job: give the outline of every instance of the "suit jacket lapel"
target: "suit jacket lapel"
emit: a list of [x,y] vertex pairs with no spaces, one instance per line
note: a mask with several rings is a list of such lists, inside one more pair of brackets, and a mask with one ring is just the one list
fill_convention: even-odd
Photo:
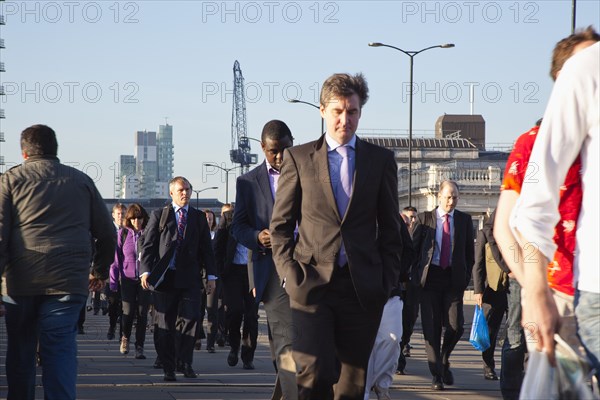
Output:
[[320,139],[316,142],[314,151],[310,155],[311,160],[315,170],[315,179],[320,186],[325,197],[327,203],[334,211],[341,222],[342,217],[340,217],[332,187],[331,182],[329,167],[327,145],[325,139],[325,135],[323,134]]
[[[369,169],[370,169],[369,157],[364,146],[364,144],[357,136],[356,142],[354,166],[354,173],[352,187],[352,191],[348,208],[352,207],[353,201],[357,189],[367,188],[369,187],[368,182]],[[348,213],[346,211],[346,216]]]
[[260,189],[260,191],[263,197],[268,209],[268,215],[272,215],[272,211],[274,203],[271,188],[270,181],[268,175],[266,164],[267,163],[263,162],[256,176],[257,183]]

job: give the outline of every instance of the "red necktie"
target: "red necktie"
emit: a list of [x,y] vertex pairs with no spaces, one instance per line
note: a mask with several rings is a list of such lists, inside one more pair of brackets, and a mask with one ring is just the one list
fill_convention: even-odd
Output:
[[445,219],[443,225],[442,242],[441,246],[440,261],[440,268],[444,269],[450,266],[451,246],[450,214],[445,214],[444,217]]

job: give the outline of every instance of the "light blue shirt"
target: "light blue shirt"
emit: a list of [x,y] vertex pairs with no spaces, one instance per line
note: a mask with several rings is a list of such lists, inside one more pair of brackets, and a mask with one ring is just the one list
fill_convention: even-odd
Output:
[[[339,147],[342,146],[327,133],[325,136],[326,144],[327,142],[328,160],[332,188],[334,193],[337,193],[338,186],[341,185],[340,178],[340,173],[339,173],[342,161],[342,156],[335,150]],[[348,153],[348,162],[350,171],[354,172],[355,168],[355,155],[356,135],[353,135],[350,141],[344,145],[351,149]]]

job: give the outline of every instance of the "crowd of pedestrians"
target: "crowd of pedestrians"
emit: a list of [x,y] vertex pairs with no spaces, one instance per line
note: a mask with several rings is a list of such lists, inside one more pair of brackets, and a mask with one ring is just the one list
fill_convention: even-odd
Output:
[[[422,212],[410,205],[399,211],[397,165],[393,152],[363,141],[355,133],[370,91],[363,75],[333,74],[321,88],[320,111],[328,130],[315,141],[294,146],[292,132],[282,120],[266,122],[260,140],[266,161],[237,179],[236,203],[224,205],[218,218],[212,211],[191,207],[192,184],[181,175],[169,181],[170,201],[160,209],[147,211],[139,203],[114,205],[111,216],[90,177],[58,161],[56,133],[46,125],[34,125],[21,132],[22,164],[4,173],[0,179],[0,272],[7,282],[0,313],[5,316],[8,336],[7,365],[8,399],[34,399],[36,354],[41,366],[45,399],[74,399],[77,375],[76,334],[84,334],[85,311],[109,316],[107,337],[121,354],[129,354],[134,339],[134,359],[145,359],[146,334],[152,331],[157,358],[153,367],[163,369],[164,381],[198,377],[193,368],[194,351],[202,348],[202,338],[209,354],[228,344],[227,365],[253,371],[258,332],[258,306],[262,302],[267,316],[271,354],[277,375],[271,399],[368,399],[372,390],[379,399],[389,399],[394,374],[407,374],[413,328],[420,312],[432,390],[442,390],[454,384],[451,356],[464,331],[463,297],[472,279],[476,304],[483,308],[492,346],[482,353],[482,379],[498,381],[504,399],[518,399],[523,379],[525,351],[544,351],[554,365],[554,336],[556,332],[600,374],[600,277],[597,266],[598,246],[589,241],[598,237],[598,218],[599,36],[591,27],[559,42],[554,50],[551,73],[556,82],[544,120],[517,140],[506,167],[499,205],[476,233],[471,215],[459,210],[460,184],[449,180],[440,183],[435,209]],[[504,340],[499,374],[494,357],[497,339]],[[526,180],[534,165],[540,179]],[[506,337],[498,337],[505,313]],[[526,341],[526,333],[536,341]]]

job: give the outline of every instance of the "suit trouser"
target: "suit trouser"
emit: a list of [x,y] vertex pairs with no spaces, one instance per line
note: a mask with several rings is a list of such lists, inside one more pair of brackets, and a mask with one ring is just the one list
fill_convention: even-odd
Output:
[[498,291],[494,291],[489,286],[484,289],[482,301],[484,313],[489,331],[490,343],[490,347],[482,353],[482,357],[484,365],[484,372],[489,372],[495,370],[495,364],[494,355],[496,346],[497,338],[504,315],[507,311],[507,296],[504,290]]
[[[449,358],[452,351],[462,336],[464,329],[463,298],[464,292],[451,287],[451,267],[444,270],[432,264],[429,269],[425,285],[423,289],[421,303],[421,319],[429,368],[432,376],[443,376],[444,367],[449,365]],[[441,345],[441,339],[442,327],[445,327],[443,345]]]
[[279,277],[274,267],[272,268],[271,275],[268,282],[262,299],[268,320],[270,336],[269,342],[276,366],[277,372],[277,377],[281,390],[283,399],[295,400],[298,396],[296,378],[296,366],[293,357],[292,349],[293,329],[292,315],[289,297],[281,285]]
[[[229,337],[229,341],[231,348],[231,352],[238,353],[241,343],[241,358],[243,362],[249,362],[253,361],[257,344],[258,330],[258,307],[252,294],[249,287],[247,265],[243,265],[233,264],[227,274],[223,279],[224,300],[226,307],[226,325]],[[240,328],[242,328],[242,334],[240,334]]]
[[[347,267],[335,267],[330,283],[316,290],[319,300],[314,304],[304,306],[291,299],[292,317],[294,326],[293,353],[297,368],[298,399],[313,399],[317,400],[338,399],[363,399],[368,362],[380,322],[384,303],[375,309],[366,310],[362,308],[357,296]],[[341,364],[341,371],[338,378],[336,357]]]
[[192,365],[193,359],[193,354],[196,336],[196,329],[200,319],[201,290],[200,286],[189,288],[175,288],[173,283],[175,272],[170,270],[166,274],[163,282],[154,293],[155,317],[155,346],[159,359],[162,360],[164,372],[174,372],[176,358],[183,363]]

